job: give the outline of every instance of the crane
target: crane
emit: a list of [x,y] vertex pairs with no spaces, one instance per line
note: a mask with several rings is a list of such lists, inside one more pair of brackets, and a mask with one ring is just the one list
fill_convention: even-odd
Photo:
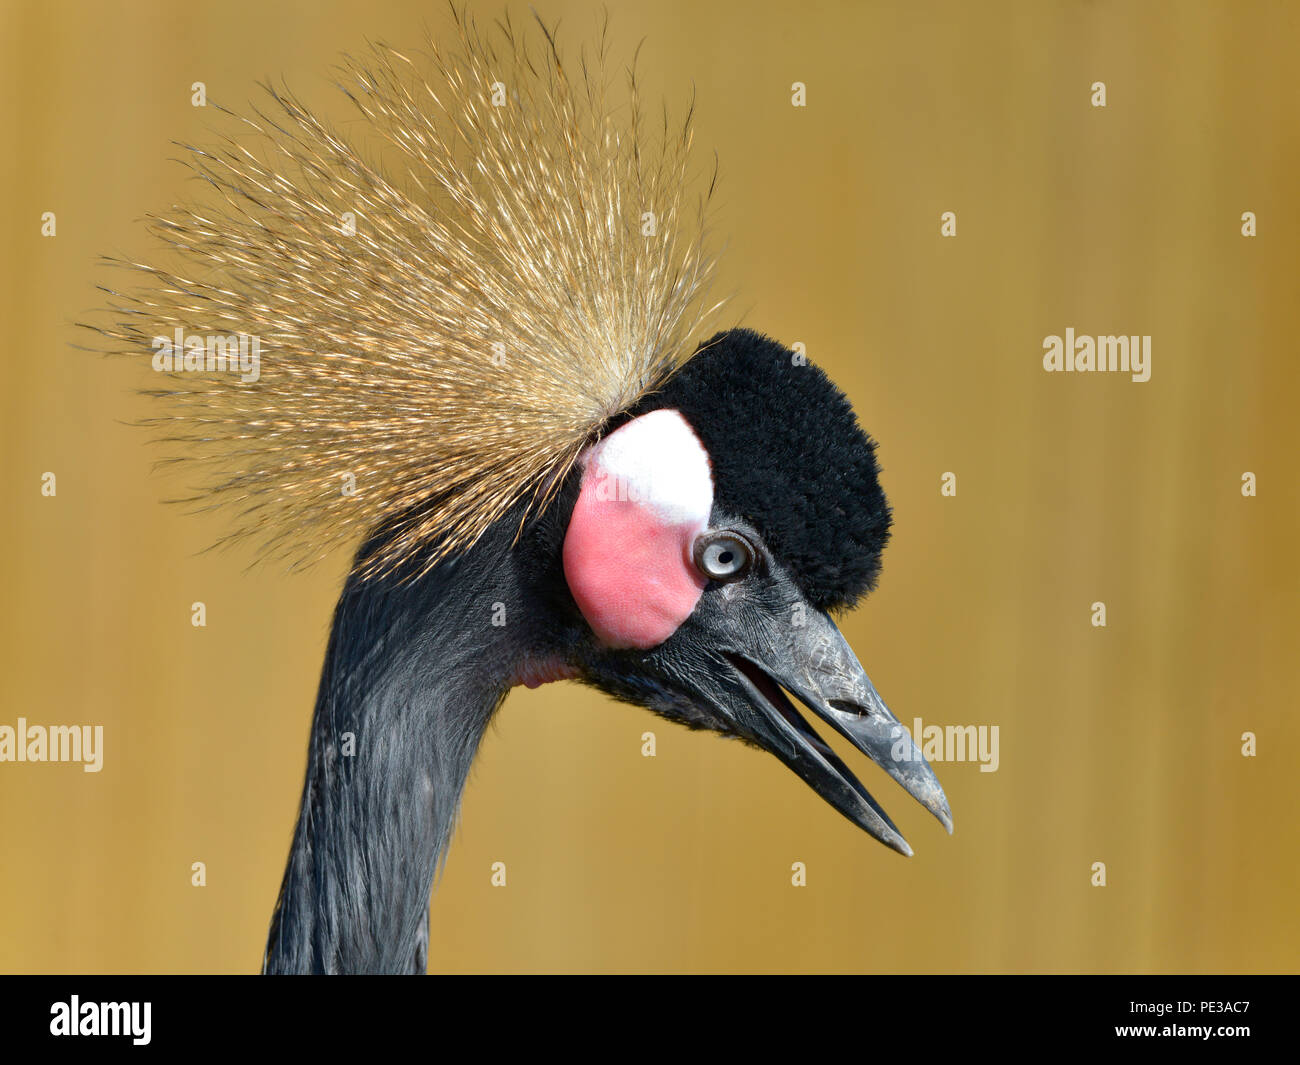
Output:
[[[952,832],[950,807],[933,772],[877,692],[832,618],[873,588],[892,521],[872,440],[827,374],[770,336],[738,326],[692,341],[717,309],[706,296],[715,265],[707,207],[716,176],[691,169],[691,114],[677,124],[647,120],[633,67],[619,101],[605,74],[607,44],[567,64],[552,28],[480,27],[457,10],[455,43],[416,60],[383,45],[343,64],[337,80],[374,141],[358,146],[285,90],[266,85],[268,103],[245,115],[222,111],[234,127],[215,147],[190,147],[190,164],[216,196],[150,218],[168,257],[113,261],[141,278],[138,288],[111,291],[116,320],[97,329],[127,355],[172,344],[153,427],[198,484],[190,502],[231,515],[230,541],[254,541],[258,557],[306,566],[342,543],[360,544],[335,610],[310,731],[305,786],[263,962],[264,973],[425,972],[430,899],[478,744],[510,689],[570,678],[683,725],[730,735],[773,754],[837,811],[896,852],[912,853],[889,816],[796,707],[793,697],[883,769]],[[228,352],[261,352],[254,373]]]

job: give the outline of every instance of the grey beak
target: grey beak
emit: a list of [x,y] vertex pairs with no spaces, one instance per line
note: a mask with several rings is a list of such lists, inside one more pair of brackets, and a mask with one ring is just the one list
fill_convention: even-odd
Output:
[[912,850],[886,813],[828,745],[809,726],[782,690],[786,689],[889,774],[952,833],[952,815],[941,785],[907,731],[886,706],[834,622],[825,614],[809,610],[804,626],[790,626],[787,639],[764,640],[764,646],[730,653],[726,656],[750,694],[751,710],[739,724],[755,740],[782,760],[831,805],[886,846],[910,857]]

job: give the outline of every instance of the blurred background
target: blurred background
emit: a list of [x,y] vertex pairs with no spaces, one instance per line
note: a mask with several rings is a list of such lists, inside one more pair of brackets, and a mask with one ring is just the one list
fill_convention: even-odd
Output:
[[[432,913],[430,969],[449,972],[1295,971],[1299,955],[1297,771],[1298,504],[1297,219],[1300,9],[1290,3],[608,3],[616,59],[645,41],[639,66],[650,95],[697,96],[697,145],[720,158],[718,228],[729,240],[718,291],[736,294],[727,316],[804,346],[850,395],[879,448],[896,523],[879,590],[841,626],[901,721],[999,727],[999,767],[936,762],[956,819],[952,838],[881,773],[836,743],[909,837],[917,856],[907,861],[869,840],[770,756],[668,723],[569,683],[512,693],[482,747]],[[193,81],[235,109],[257,98],[256,79],[279,77],[328,114],[346,117],[327,78],[331,62],[372,38],[413,47],[450,23],[442,4],[403,2],[4,2],[0,7],[4,233],[0,560],[0,723],[103,724],[105,768],[0,763],[0,972],[252,972],[258,968],[298,806],[314,690],[346,556],[292,577],[234,552],[199,554],[225,527],[162,504],[171,486],[152,473],[130,367],[69,349],[112,278],[96,257],[149,253],[140,218],[191,194],[171,141],[202,141],[211,119],[189,103]],[[1043,337],[1077,333],[1152,335],[1152,379],[1043,372]],[[571,56],[596,33],[603,4],[538,0]],[[207,603],[207,628],[190,626],[193,601]],[[494,861],[507,863],[508,887],[490,886]],[[643,731],[657,733],[657,757],[641,757]],[[807,84],[807,107],[791,107],[792,82]],[[57,213],[57,237],[41,237],[44,211]],[[792,862],[806,863],[807,887],[791,886]],[[191,887],[193,862],[206,863],[207,887]],[[939,235],[945,211],[956,212],[957,236]],[[41,496],[44,472],[57,473],[57,497]],[[1242,497],[1244,472],[1257,475],[1258,496]],[[1241,235],[1245,211],[1256,213],[1258,236]],[[1257,736],[1257,756],[1242,757],[1242,733]]]

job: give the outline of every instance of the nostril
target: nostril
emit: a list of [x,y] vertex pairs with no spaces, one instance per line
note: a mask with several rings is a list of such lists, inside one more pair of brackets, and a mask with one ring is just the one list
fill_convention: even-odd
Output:
[[839,699],[828,700],[829,706],[841,712],[851,714],[860,717],[869,717],[871,712],[870,709],[852,701]]

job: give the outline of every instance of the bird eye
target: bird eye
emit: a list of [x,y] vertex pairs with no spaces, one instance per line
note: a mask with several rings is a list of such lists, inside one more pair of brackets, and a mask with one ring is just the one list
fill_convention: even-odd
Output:
[[733,581],[745,575],[752,567],[757,555],[752,545],[738,534],[731,532],[710,532],[702,535],[694,542],[694,562],[698,569],[709,578],[718,581]]

